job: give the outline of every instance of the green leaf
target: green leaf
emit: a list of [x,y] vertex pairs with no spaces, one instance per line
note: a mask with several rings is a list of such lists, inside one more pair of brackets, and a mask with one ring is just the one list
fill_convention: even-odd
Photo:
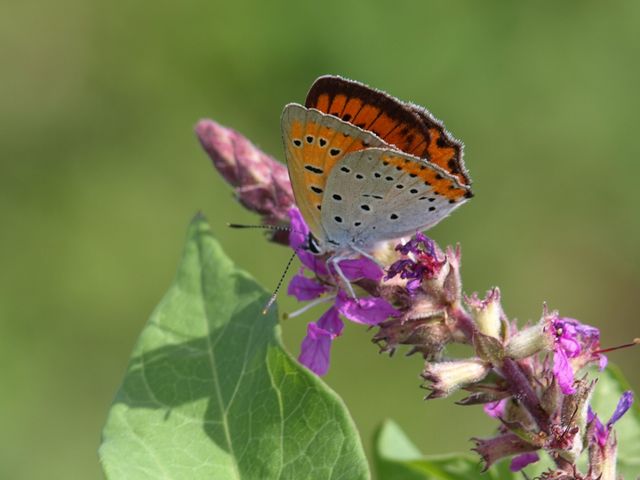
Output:
[[388,420],[377,431],[374,442],[374,464],[378,480],[467,480],[471,479],[504,480],[515,478],[508,468],[508,462],[503,462],[482,475],[479,457],[464,454],[435,456],[423,456],[395,422]]
[[302,367],[282,349],[276,311],[262,316],[261,311],[269,296],[249,275],[235,267],[212,236],[204,218],[196,217],[190,226],[184,254],[175,281],[151,317],[136,345],[123,383],[109,412],[99,453],[106,476],[110,479],[369,479],[367,463],[355,427],[342,401],[317,377]]
[[[614,429],[616,433],[618,444],[618,474],[624,476],[625,479],[634,479],[640,471],[640,406],[637,398],[631,408],[622,419],[615,424]],[[618,367],[610,364],[604,372],[598,374],[599,378],[590,404],[603,423],[607,422],[614,410],[623,392],[632,389]]]

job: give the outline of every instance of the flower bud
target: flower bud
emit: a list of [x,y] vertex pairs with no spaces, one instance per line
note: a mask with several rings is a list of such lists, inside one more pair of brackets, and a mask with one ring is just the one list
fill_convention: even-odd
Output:
[[[222,176],[235,190],[236,197],[246,208],[263,216],[263,221],[268,224],[288,223],[288,211],[294,204],[292,189],[287,170],[285,166],[260,150],[242,135],[211,120],[200,120],[195,129],[202,146],[211,159],[215,167]],[[286,243],[286,239],[276,233],[278,243]]]
[[487,293],[485,300],[481,300],[475,292],[471,297],[465,300],[470,309],[479,330],[482,334],[496,338],[501,338],[502,322],[502,308],[500,302],[500,291],[496,286]]
[[515,333],[507,342],[505,354],[510,357],[516,359],[521,359],[526,358],[535,354],[542,350],[550,350],[553,344],[549,337],[544,330],[543,324],[541,323],[528,327]]
[[461,275],[460,271],[461,267],[461,252],[460,245],[457,245],[455,249],[451,247],[447,247],[446,252],[446,258],[449,269],[442,281],[442,286],[445,302],[450,305],[453,305],[459,303],[461,299],[462,285]]
[[481,359],[475,358],[470,359],[432,363],[426,363],[425,367],[422,373],[423,378],[432,382],[429,388],[433,391],[428,395],[427,399],[440,398],[448,395],[462,387],[471,384],[479,382],[484,379],[490,370],[490,365]]
[[563,397],[560,420],[552,448],[559,450],[562,457],[571,463],[575,463],[582,452],[584,448],[583,438],[586,429],[588,414],[588,406],[596,381],[589,382],[583,379],[576,382],[576,390],[574,394]]
[[410,345],[414,347],[408,354],[420,352],[425,359],[435,358],[443,349],[445,345],[451,341],[451,333],[441,317],[423,318],[402,320],[398,318],[394,318],[377,325],[381,328],[372,340],[380,346],[382,352],[392,352],[400,345]]
[[489,469],[489,467],[502,458],[537,451],[539,447],[531,444],[513,433],[505,433],[489,439],[480,439],[476,438],[472,439],[477,445],[473,450],[477,452],[482,458],[484,462],[483,472]]

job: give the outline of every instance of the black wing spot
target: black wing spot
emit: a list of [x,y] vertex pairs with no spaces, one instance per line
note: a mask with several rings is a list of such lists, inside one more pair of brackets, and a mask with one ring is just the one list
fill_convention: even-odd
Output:
[[361,226],[361,222],[354,222],[354,226],[357,227]]
[[434,206],[430,206],[428,210],[431,211],[435,211],[436,209],[436,207]]
[[389,181],[393,181],[394,179],[394,178],[390,176],[386,176],[385,179],[385,180]]
[[421,165],[420,168],[420,170],[425,170],[427,167],[425,165]]
[[316,207],[318,210],[321,210],[321,204],[317,204]]
[[425,200],[429,198],[425,196],[421,196],[420,198],[419,196],[419,200]]
[[319,187],[315,186],[310,186],[311,190],[316,193],[319,194],[323,193],[323,189]]
[[451,199],[450,198],[449,203],[452,204],[456,203],[456,200],[455,199]]
[[364,177],[362,174],[359,173],[355,175],[355,178],[360,180],[365,178]]
[[412,178],[416,178],[417,176],[418,175],[414,173],[411,173],[408,175]]
[[337,201],[341,201],[343,197],[338,194],[334,194],[333,193],[332,198]]
[[358,128],[364,129],[366,127],[366,123],[362,122],[355,124]]
[[351,171],[348,167],[344,166],[343,165],[340,169],[341,171],[346,173],[350,173]]
[[327,140],[323,138],[319,138],[319,145],[320,147],[324,147],[327,143]]
[[424,185],[427,186],[431,186],[431,183],[427,181],[424,181]]
[[394,213],[392,214],[391,214],[389,218],[392,220],[394,220],[398,219],[398,215]]
[[404,185],[400,184],[396,184],[396,188],[399,189],[403,189],[404,187]]
[[365,148],[370,146],[369,142],[365,141],[362,141],[363,148],[364,146]]
[[437,146],[442,148],[447,146],[447,141],[441,136],[440,135],[436,141]]
[[404,169],[400,166],[396,166],[396,170],[398,171],[402,171]]
[[331,156],[336,156],[340,153],[340,149],[335,148],[331,148],[329,153],[330,153]]
[[436,200],[435,197],[430,197],[429,200],[429,202],[432,202]]
[[460,173],[460,171],[459,167],[454,158],[453,158],[448,161],[448,166],[451,172],[454,173]]
[[320,168],[316,167],[312,165],[305,165],[305,167],[304,168],[309,171],[316,174],[323,174],[324,172],[324,170]]
[[309,144],[313,143],[314,139],[314,137],[310,135],[308,135],[307,137],[306,135],[306,140]]
[[294,139],[292,142],[296,147],[300,147],[302,145],[302,141],[299,139]]
[[381,178],[381,173],[377,172],[374,172],[374,177],[377,178]]
[[370,211],[371,209],[369,205],[367,204],[364,204],[360,205],[360,208],[365,211]]
[[[351,114],[347,113],[342,116],[342,120],[346,121],[347,123],[352,118]],[[336,116],[338,116],[337,114]]]
[[372,195],[373,198],[381,200],[382,198],[383,200],[383,197],[379,195]]
[[334,219],[337,223],[342,223],[343,221],[342,217],[338,216],[335,216]]
[[410,192],[410,193],[415,194],[419,193],[418,192],[418,190],[414,188],[415,189],[411,189]]
[[388,161],[384,161],[382,162],[384,166],[388,166],[389,164],[389,162]]
[[438,174],[436,174],[435,177],[438,181],[439,180],[443,178],[442,175]]

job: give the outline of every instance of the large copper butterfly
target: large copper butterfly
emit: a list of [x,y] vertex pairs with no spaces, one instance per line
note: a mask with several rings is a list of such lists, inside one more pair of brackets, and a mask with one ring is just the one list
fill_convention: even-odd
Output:
[[472,196],[469,178],[462,159],[462,144],[451,136],[441,123],[422,107],[404,102],[360,83],[335,76],[322,76],[315,81],[309,92],[304,106],[293,103],[285,106],[282,117],[282,129],[286,160],[296,202],[314,237],[313,244],[317,253],[331,253],[332,262],[340,275],[338,261],[359,253],[368,257],[378,243],[410,235],[433,226]]

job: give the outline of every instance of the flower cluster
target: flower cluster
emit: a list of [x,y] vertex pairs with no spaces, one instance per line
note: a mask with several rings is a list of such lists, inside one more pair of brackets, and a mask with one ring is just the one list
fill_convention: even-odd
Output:
[[[462,405],[482,405],[486,414],[500,421],[493,438],[475,438],[475,450],[483,459],[485,470],[502,458],[511,458],[511,471],[518,471],[540,459],[539,452],[546,452],[556,466],[542,475],[541,479],[616,480],[617,444],[613,426],[632,405],[632,392],[625,392],[610,420],[604,425],[591,409],[590,400],[597,381],[590,379],[584,369],[592,364],[604,369],[607,360],[600,348],[600,333],[598,329],[544,308],[538,323],[521,328],[507,317],[502,307],[500,289],[492,288],[483,299],[476,294],[466,297],[462,293],[460,247],[441,249],[422,233],[382,247],[376,257],[386,268],[367,258],[341,260],[339,267],[348,281],[357,287],[358,298],[353,298],[326,256],[316,256],[309,251],[309,230],[295,205],[284,167],[260,151],[241,135],[211,121],[201,121],[196,130],[202,144],[221,174],[234,188],[239,201],[249,209],[260,214],[264,224],[289,226],[287,236],[273,236],[272,240],[290,245],[300,259],[302,267],[289,283],[288,293],[300,301],[309,302],[289,318],[320,304],[327,307],[317,320],[309,324],[301,349],[300,362],[321,376],[329,369],[331,343],[343,332],[343,319],[378,328],[373,340],[383,352],[393,353],[400,346],[410,346],[408,354],[421,354],[425,362],[422,373],[429,399],[446,397],[459,390],[468,394],[456,403]],[[447,347],[452,344],[465,344],[471,352],[467,358],[447,358]],[[588,451],[588,472],[579,471],[577,460],[583,451]]]

